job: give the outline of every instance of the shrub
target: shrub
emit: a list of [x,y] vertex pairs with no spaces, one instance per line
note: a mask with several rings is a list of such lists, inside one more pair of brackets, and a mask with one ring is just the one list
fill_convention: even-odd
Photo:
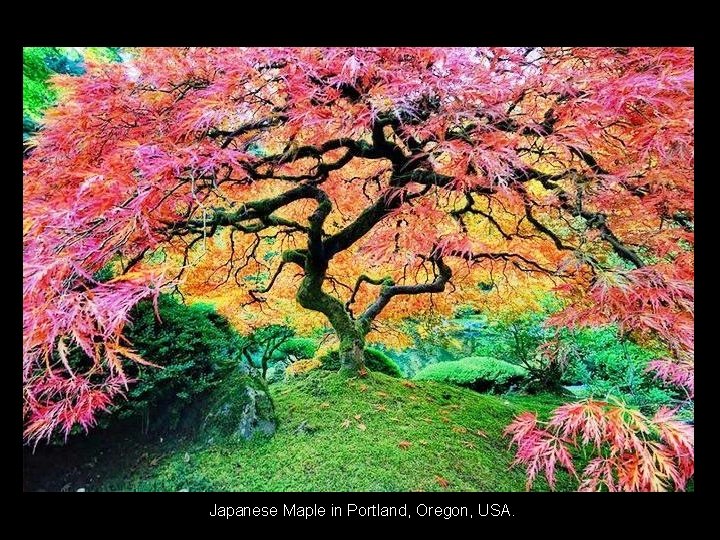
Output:
[[457,361],[443,362],[427,366],[416,375],[414,379],[423,380],[429,380],[454,384],[460,386],[471,388],[477,391],[486,391],[501,392],[507,390],[514,384],[522,382],[527,376],[527,371],[522,367],[489,357],[468,357]]
[[[364,349],[365,365],[368,370],[383,373],[393,377],[401,378],[402,374],[396,363],[387,355],[381,351],[372,347],[368,347]],[[317,358],[322,364],[321,368],[324,370],[336,371],[340,369],[340,359],[338,350],[333,350]]]
[[375,348],[367,347],[364,352],[366,365],[369,370],[383,373],[393,377],[401,378],[402,374],[397,364],[385,353]]
[[611,395],[620,398],[629,405],[637,407],[645,414],[652,414],[664,405],[676,406],[676,401],[683,399],[682,393],[657,379],[647,369],[648,362],[662,355],[661,351],[639,345],[627,339],[621,339],[614,327],[586,329],[575,333],[574,339],[579,353],[570,364],[568,375],[576,381],[586,385],[588,394],[602,400]]
[[114,407],[119,417],[142,416],[147,430],[152,412],[161,414],[163,427],[173,428],[178,422],[182,410],[198,396],[218,383],[232,367],[238,367],[243,339],[212,306],[200,304],[183,305],[169,295],[161,295],[158,300],[160,321],[156,318],[151,301],[140,302],[131,313],[132,325],[128,327],[127,337],[141,356],[151,362],[160,365],[162,369],[131,364],[127,368],[138,382],[130,387],[127,401],[121,401]]
[[295,356],[298,359],[309,359],[314,357],[318,349],[318,346],[315,340],[308,338],[297,337],[299,338],[290,338],[279,346],[273,357],[277,361],[282,360],[291,355]]
[[320,368],[322,362],[318,359],[306,359],[302,360],[299,360],[290,364],[286,369],[285,372],[287,375],[294,376],[306,373],[315,369]]

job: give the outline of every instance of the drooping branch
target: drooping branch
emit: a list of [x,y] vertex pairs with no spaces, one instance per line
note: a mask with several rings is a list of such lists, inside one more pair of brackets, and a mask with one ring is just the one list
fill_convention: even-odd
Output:
[[274,197],[244,203],[240,209],[233,211],[222,208],[213,208],[210,214],[203,219],[197,218],[193,219],[164,222],[165,226],[163,232],[169,236],[173,236],[199,232],[214,233],[217,228],[231,226],[239,228],[247,221],[260,220],[260,226],[250,232],[257,232],[266,226],[279,225],[285,225],[301,231],[306,231],[305,227],[295,222],[272,216],[273,212],[294,202],[304,199],[324,200],[326,196],[323,192],[311,185],[301,185]]
[[553,191],[560,202],[560,207],[574,217],[581,217],[586,223],[588,227],[598,230],[602,239],[608,242],[617,255],[637,268],[642,268],[645,264],[635,251],[624,243],[616,236],[607,223],[607,215],[601,212],[593,212],[579,207],[570,195],[553,181],[561,178],[570,173],[562,173],[559,178],[551,178],[547,175],[531,169],[526,169],[523,176],[523,180],[537,179],[545,189]]
[[285,261],[281,261],[281,262],[273,275],[269,281],[266,287],[259,289],[254,289],[253,292],[264,294],[270,291],[278,277],[282,271],[286,263]]
[[231,131],[223,130],[211,130],[207,136],[213,139],[220,137],[225,137],[225,138],[220,147],[224,149],[227,148],[234,139],[239,136],[256,130],[267,129],[287,121],[288,117],[282,114],[279,114],[256,121],[245,124]]

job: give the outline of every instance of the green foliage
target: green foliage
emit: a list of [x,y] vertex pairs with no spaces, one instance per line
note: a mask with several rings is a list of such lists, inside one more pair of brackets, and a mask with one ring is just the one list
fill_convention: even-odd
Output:
[[[372,372],[378,372],[383,373],[392,377],[402,377],[402,373],[396,363],[385,353],[375,348],[370,347],[366,347],[364,351],[365,363],[366,368]],[[337,350],[333,350],[319,358],[321,365],[321,369],[331,371],[339,371],[341,364],[339,354]]]
[[118,48],[98,47],[90,47],[80,50],[70,47],[24,47],[23,52],[23,129],[24,139],[28,138],[30,134],[38,129],[40,120],[45,109],[54,105],[58,95],[50,82],[50,78],[55,74],[63,74],[78,75],[84,73],[84,55],[90,54],[101,60],[117,62],[122,60]]
[[307,359],[312,358],[316,354],[318,347],[317,342],[310,338],[297,337],[295,338],[290,338],[279,346],[276,352],[272,357],[276,360],[283,360],[290,355],[294,356],[298,359]]
[[453,316],[457,319],[462,319],[471,317],[478,314],[478,310],[472,306],[466,305],[462,305],[456,309]]
[[473,344],[473,355],[505,358],[514,363],[530,362],[538,346],[552,335],[551,331],[543,327],[543,323],[548,314],[542,313],[528,313],[523,316],[510,321],[491,321],[484,318],[484,326],[480,334]]
[[111,264],[108,264],[99,270],[93,275],[93,279],[101,283],[104,283],[110,280],[114,277],[115,273]]
[[482,391],[502,392],[507,390],[513,385],[522,382],[527,376],[527,371],[521,367],[504,361],[489,357],[469,357],[457,361],[443,362],[427,366],[415,376],[415,380],[430,380],[449,383]]
[[575,333],[572,338],[579,352],[570,364],[565,376],[566,382],[586,385],[586,394],[602,399],[612,395],[648,414],[654,413],[661,405],[672,405],[680,396],[676,390],[664,384],[646,371],[648,361],[663,355],[663,351],[641,346],[627,339],[620,338],[615,327],[586,329]]
[[[178,444],[174,447],[144,448],[150,455],[131,471],[120,468],[104,477],[104,484],[97,490],[148,491],[374,491],[524,491],[525,478],[522,468],[510,467],[513,456],[502,433],[507,424],[521,411],[532,410],[544,417],[562,402],[557,397],[544,395],[496,397],[432,381],[417,381],[413,387],[404,386],[401,380],[374,372],[360,381],[349,379],[338,373],[316,370],[307,375],[270,388],[279,420],[277,432],[271,439],[257,438],[244,442],[209,444],[202,442]],[[572,490],[571,478],[561,471],[557,490]],[[548,490],[544,478],[532,487],[537,491]],[[447,488],[438,484],[438,476],[448,481]],[[406,450],[398,445],[406,440],[412,444]],[[156,455],[158,459],[154,466],[149,464]]]
[[[466,330],[466,321],[468,326],[474,328],[479,323],[475,319],[455,320],[439,317],[431,317],[429,318],[410,318],[405,321],[403,329],[413,340],[414,346],[407,349],[390,351],[393,359],[405,376],[412,377],[424,367],[432,363],[456,360],[464,356],[471,354],[471,350],[464,350],[461,334]],[[470,335],[472,331],[468,331],[465,335]]]
[[200,395],[217,384],[229,370],[239,365],[243,338],[232,329],[226,319],[215,312],[212,306],[202,304],[182,305],[169,295],[161,295],[157,301],[161,320],[157,319],[151,302],[145,301],[138,304],[131,314],[132,325],[128,328],[127,337],[142,357],[163,367],[161,369],[133,364],[127,368],[136,371],[132,375],[139,380],[128,392],[128,400],[117,405],[118,417],[142,416],[147,424],[152,413],[162,412],[162,422],[171,428],[176,424],[183,409]]
[[294,330],[288,326],[275,324],[261,326],[245,337],[242,352],[250,367],[254,369],[259,368],[263,377],[266,377],[268,369],[271,363],[285,360],[287,356],[278,352],[278,349],[294,335]]
[[23,115],[30,120],[37,120],[43,110],[53,104],[56,96],[54,91],[48,84],[48,79],[53,73],[46,63],[46,59],[56,58],[60,56],[59,48],[49,47],[29,47],[23,49]]

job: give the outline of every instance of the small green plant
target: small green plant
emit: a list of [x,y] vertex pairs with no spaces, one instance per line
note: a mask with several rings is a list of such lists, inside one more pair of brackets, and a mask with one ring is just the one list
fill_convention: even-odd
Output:
[[287,355],[279,352],[281,346],[288,342],[294,335],[294,331],[292,328],[282,325],[273,324],[260,327],[256,329],[251,333],[243,338],[244,342],[242,348],[242,353],[250,367],[254,369],[259,369],[263,378],[267,377],[268,369],[271,362],[277,362],[287,359]]
[[[393,377],[401,378],[402,374],[397,364],[387,355],[381,351],[372,347],[368,347],[364,349],[365,365],[368,370],[373,371],[380,372]],[[321,369],[332,371],[336,371],[340,369],[340,358],[337,350],[333,350],[319,358],[321,365]]]
[[318,349],[318,346],[316,341],[310,338],[297,337],[295,338],[291,338],[281,344],[273,355],[273,359],[278,360],[284,360],[291,355],[298,359],[309,359],[315,356]]
[[414,379],[423,380],[429,380],[449,383],[483,392],[502,392],[507,390],[513,385],[522,382],[527,376],[527,371],[521,367],[504,361],[489,357],[468,357],[457,361],[443,362],[427,366],[416,375]]

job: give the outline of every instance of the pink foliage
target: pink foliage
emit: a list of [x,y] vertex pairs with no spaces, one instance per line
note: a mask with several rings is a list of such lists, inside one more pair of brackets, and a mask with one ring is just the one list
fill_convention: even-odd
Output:
[[[178,268],[130,271],[114,282],[96,283],[92,276],[111,261],[122,268],[169,241],[168,223],[203,218],[206,203],[219,186],[232,187],[237,199],[254,188],[250,172],[263,165],[254,145],[295,147],[348,137],[368,142],[380,116],[391,115],[404,146],[423,141],[411,164],[425,163],[448,178],[446,188],[458,192],[500,190],[519,201],[521,188],[510,179],[527,164],[518,151],[539,137],[548,149],[562,149],[566,160],[596,148],[598,163],[590,168],[602,188],[592,195],[591,205],[612,215],[625,213],[629,190],[642,190],[642,208],[658,217],[691,212],[693,153],[693,50],[681,48],[545,48],[190,48],[144,48],[125,64],[89,64],[85,76],[56,78],[63,99],[49,112],[24,167],[23,373],[27,440],[36,440],[75,423],[87,427],[126,382],[121,359],[142,360],[119,342],[131,308],[142,298],[152,298],[178,274]],[[673,264],[658,264],[620,273],[617,282],[599,277],[588,293],[575,291],[574,304],[555,322],[568,325],[616,322],[625,330],[650,329],[668,342],[675,360],[692,355],[692,263],[678,249],[678,235],[691,244],[693,232],[666,227],[653,238],[649,249],[660,257],[675,256]],[[409,212],[427,226],[405,230],[399,238],[381,223],[365,248],[373,259],[404,263],[435,245],[441,252],[467,258],[485,247],[477,238],[432,232],[440,219],[432,205],[404,205],[393,217]],[[93,361],[88,373],[74,373],[64,357],[71,346],[79,346]],[[557,464],[567,461],[556,438],[538,442]],[[618,224],[628,241],[640,242],[626,222],[635,215]],[[558,194],[550,191],[541,202],[558,206]],[[243,126],[248,129],[230,145],[227,136]],[[403,197],[406,191],[388,189],[383,197]],[[397,255],[395,242],[407,252]]]
[[[559,466],[578,479],[580,491],[666,491],[670,489],[685,490],[688,480],[694,475],[694,428],[674,417],[675,411],[664,407],[649,419],[636,410],[605,402],[586,400],[561,406],[554,411],[549,422],[540,423],[534,413],[521,413],[507,428],[505,433],[511,436],[511,444],[517,445],[515,464],[526,466],[528,491],[539,473],[543,472],[552,490],[556,485],[556,471]],[[578,474],[574,462],[581,454],[590,458],[583,470]]]

